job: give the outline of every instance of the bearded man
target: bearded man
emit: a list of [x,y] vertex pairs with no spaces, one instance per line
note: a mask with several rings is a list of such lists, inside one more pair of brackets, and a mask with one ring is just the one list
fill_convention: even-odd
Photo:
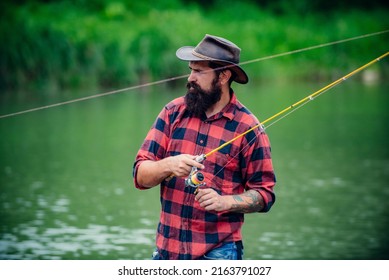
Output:
[[[244,70],[239,66],[240,48],[233,43],[223,38],[210,35],[206,35],[196,47],[183,47],[177,50],[176,54],[178,58],[189,62],[190,74],[188,78],[186,95],[173,100],[163,108],[146,137],[136,157],[133,169],[135,187],[142,190],[160,185],[161,211],[156,238],[156,248],[153,254],[154,260],[187,259],[243,259],[242,227],[245,213],[268,212],[276,199],[273,190],[276,181],[271,156],[269,138],[262,129],[255,130],[236,140],[213,154],[203,162],[198,160],[198,156],[209,152],[251,128],[259,124],[257,118],[243,105],[238,100],[231,86],[232,82],[244,84],[248,83],[248,77]],[[191,172],[193,167],[199,169],[203,175],[201,187],[195,188],[185,182]]]

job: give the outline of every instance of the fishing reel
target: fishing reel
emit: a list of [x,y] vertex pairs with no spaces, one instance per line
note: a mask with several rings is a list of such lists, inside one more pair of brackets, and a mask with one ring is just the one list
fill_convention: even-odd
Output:
[[[204,181],[204,177],[203,173],[198,170],[198,168],[193,166],[191,171],[187,178],[185,179],[185,183],[186,187],[191,187],[196,188],[196,191],[201,186],[205,185],[206,183],[202,181]],[[204,154],[197,156],[195,160],[200,163],[205,160],[205,156]]]
[[188,188],[189,187],[197,188],[206,184],[205,183],[204,181],[203,183],[204,177],[203,173],[197,170],[196,169],[193,173],[193,170],[185,180],[185,184]]

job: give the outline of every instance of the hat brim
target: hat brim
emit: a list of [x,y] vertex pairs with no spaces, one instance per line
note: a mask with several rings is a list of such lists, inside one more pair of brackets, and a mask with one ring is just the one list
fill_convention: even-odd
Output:
[[219,63],[235,73],[235,77],[234,81],[241,84],[245,84],[248,83],[248,77],[244,70],[238,65],[230,62],[228,61],[215,59],[196,56],[193,52],[193,51],[195,47],[187,46],[186,46],[179,48],[176,52],[176,56],[180,59],[186,61],[212,61],[216,63]]

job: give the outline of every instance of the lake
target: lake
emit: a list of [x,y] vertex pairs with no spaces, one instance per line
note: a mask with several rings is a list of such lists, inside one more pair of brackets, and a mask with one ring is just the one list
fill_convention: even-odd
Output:
[[[173,89],[162,85],[150,87],[146,90],[136,90],[6,118],[0,119],[0,259],[150,259],[154,246],[154,241],[160,206],[158,187],[147,191],[140,191],[134,188],[132,180],[132,165],[137,151],[159,111],[170,100],[184,93],[184,81],[176,82],[181,89]],[[244,259],[389,259],[389,253],[389,109],[389,82],[382,80],[372,84],[365,84],[353,78],[337,86],[267,129],[271,142],[277,181],[275,189],[277,200],[269,214],[247,214],[243,232],[245,248]],[[310,83],[293,81],[281,82],[261,82],[233,86],[239,98],[261,121],[328,84],[332,81]],[[11,98],[4,92],[1,97],[0,114],[4,114],[44,105],[31,96],[27,99]],[[63,100],[72,99],[72,92],[63,93]],[[84,95],[97,93],[85,91]]]

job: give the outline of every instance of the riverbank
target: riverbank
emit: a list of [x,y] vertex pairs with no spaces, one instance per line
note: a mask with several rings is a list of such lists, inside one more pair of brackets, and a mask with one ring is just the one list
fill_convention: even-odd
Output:
[[[242,49],[241,62],[249,61],[260,58],[376,32],[388,29],[389,20],[386,9],[374,9],[367,11],[356,9],[310,13],[306,14],[280,13],[264,9],[250,2],[232,2],[217,9],[210,6],[203,8],[193,3],[189,5],[176,1],[171,5],[157,3],[151,7],[145,4],[129,4],[122,1],[108,1],[96,7],[73,5],[63,1],[45,4],[32,2],[24,5],[8,6],[0,20],[0,39],[8,44],[0,45],[0,90],[24,89],[49,90],[53,93],[72,88],[119,88],[186,74],[188,65],[178,60],[174,54],[176,49],[183,45],[195,45],[207,33],[226,37],[237,43]],[[350,71],[387,51],[388,33],[263,61],[248,64],[244,66],[254,79],[291,79],[318,80],[330,78]],[[385,62],[373,67],[374,77],[379,78],[389,73],[389,63]]]

